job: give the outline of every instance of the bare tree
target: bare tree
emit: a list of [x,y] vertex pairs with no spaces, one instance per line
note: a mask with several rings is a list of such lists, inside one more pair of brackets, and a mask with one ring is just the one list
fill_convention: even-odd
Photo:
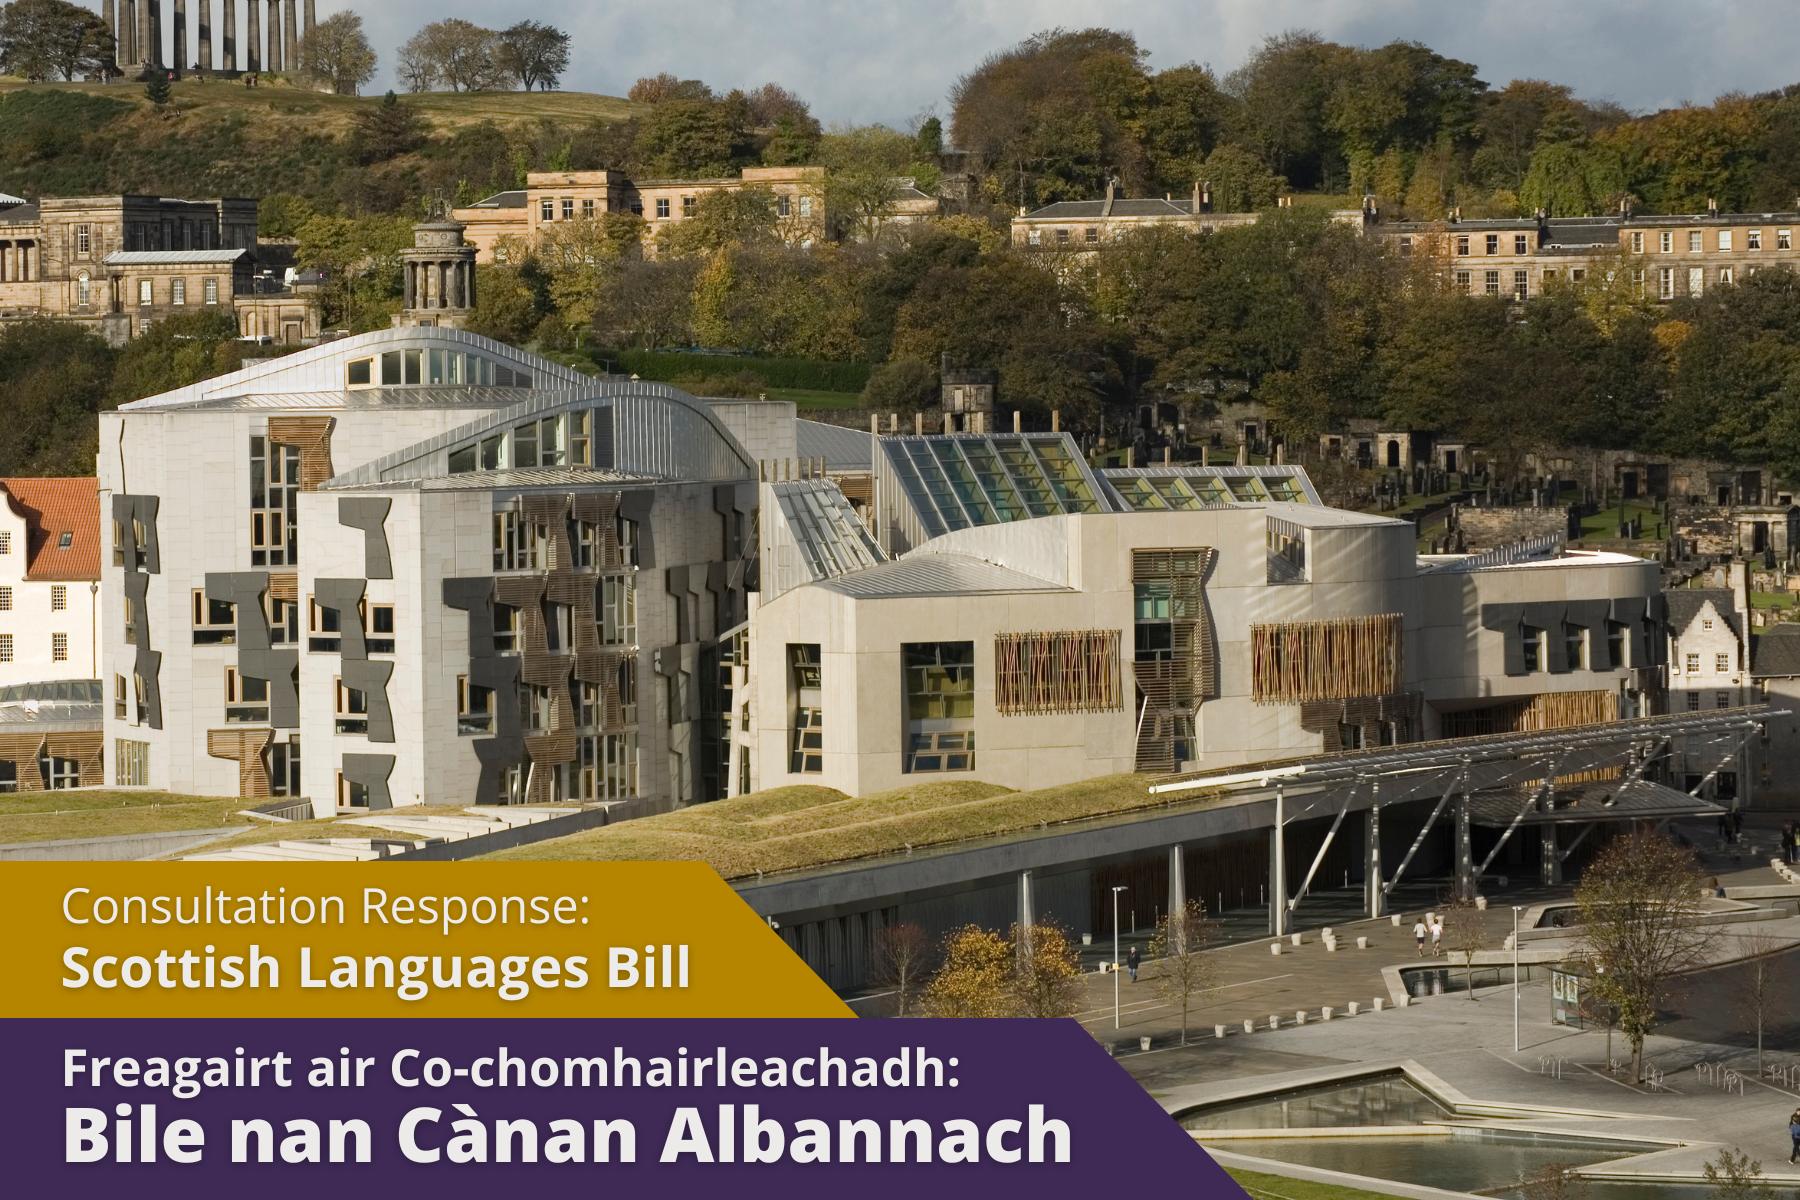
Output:
[[1719,1200],[1774,1200],[1775,1192],[1764,1180],[1760,1162],[1753,1160],[1746,1154],[1736,1153],[1729,1147],[1722,1149],[1715,1160],[1704,1164],[1703,1171],[1708,1184],[1712,1186]]
[[1473,1002],[1473,958],[1490,944],[1483,913],[1471,900],[1455,900],[1448,904],[1441,915],[1444,947],[1449,954],[1462,956],[1465,973],[1465,989],[1469,999]]
[[873,949],[875,981],[894,988],[896,999],[896,1016],[906,1017],[922,978],[928,970],[930,949],[928,940],[921,927],[914,923],[906,922],[883,927],[875,935]]
[[1149,948],[1150,957],[1157,962],[1157,971],[1150,981],[1166,1003],[1181,1010],[1181,1044],[1186,1045],[1189,1023],[1189,1015],[1194,996],[1212,985],[1215,963],[1204,954],[1205,947],[1219,935],[1219,923],[1208,918],[1204,904],[1198,900],[1189,900],[1181,910],[1164,914],[1159,920]]
[[1744,961],[1729,968],[1731,981],[1730,991],[1734,1006],[1746,1021],[1753,1022],[1756,1034],[1757,1070],[1760,1075],[1764,1066],[1764,1030],[1766,1018],[1772,1006],[1780,1004],[1777,982],[1775,953],[1787,943],[1761,930],[1754,930],[1736,937],[1737,948]]
[[1656,1025],[1658,1008],[1674,978],[1703,962],[1706,938],[1694,920],[1694,909],[1701,895],[1701,876],[1691,851],[1647,828],[1616,838],[1598,853],[1585,872],[1574,896],[1581,916],[1581,953],[1595,968],[1590,990],[1618,1011],[1618,1027],[1631,1044],[1633,1081],[1643,1080],[1643,1042]]
[[442,86],[454,92],[488,90],[502,85],[498,34],[465,20],[453,18],[427,24],[401,48],[399,61],[402,78],[411,92],[427,91]]
[[1520,1194],[1523,1200],[1584,1200],[1588,1191],[1586,1181],[1574,1173],[1574,1168],[1567,1164],[1549,1163],[1520,1180]]

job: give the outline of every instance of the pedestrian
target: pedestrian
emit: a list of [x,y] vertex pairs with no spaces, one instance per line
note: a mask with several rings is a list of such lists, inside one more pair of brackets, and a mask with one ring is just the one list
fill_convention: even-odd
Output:
[[1795,865],[1800,859],[1800,824],[1791,823],[1787,826],[1783,846],[1786,862],[1790,865]]
[[1742,809],[1733,808],[1730,813],[1732,839],[1735,843],[1740,840],[1743,820]]
[[1129,974],[1130,982],[1134,983],[1138,982],[1138,975],[1141,958],[1139,949],[1134,946],[1128,954],[1126,963]]
[[1790,1125],[1789,1130],[1792,1144],[1790,1155],[1790,1163],[1800,1162],[1800,1108],[1797,1108],[1790,1117]]
[[1729,842],[1730,834],[1729,824],[1727,815],[1721,812],[1716,822],[1718,838],[1721,846]]
[[1415,923],[1413,930],[1418,957],[1424,957],[1427,928],[1425,922],[1421,919]]
[[1443,922],[1441,917],[1436,917],[1431,926],[1432,951],[1434,957],[1442,954],[1441,943],[1443,932]]

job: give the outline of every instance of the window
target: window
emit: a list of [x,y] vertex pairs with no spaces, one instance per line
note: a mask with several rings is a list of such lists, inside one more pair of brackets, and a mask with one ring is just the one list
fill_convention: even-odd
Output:
[[113,714],[115,719],[119,721],[128,721],[128,695],[126,682],[123,675],[114,675],[114,693]]
[[813,214],[813,198],[810,196],[801,196],[799,199],[799,214],[802,219],[810,219]]
[[522,728],[529,733],[548,732],[551,728],[554,711],[554,702],[551,688],[525,684],[519,686],[519,702]]
[[1719,709],[1731,708],[1731,696],[1729,692],[1721,691],[1715,694],[1715,707]]
[[1703,232],[1698,230],[1688,231],[1687,248],[1690,253],[1698,253],[1703,251]]
[[1496,297],[1501,294],[1500,287],[1501,273],[1495,269],[1484,272],[1484,291],[1486,295]]
[[81,785],[79,760],[52,756],[47,754],[39,758],[39,769],[49,790],[64,790],[76,788]]
[[396,638],[395,606],[387,603],[365,603],[363,607],[366,652],[373,654],[391,654],[395,652]]
[[909,735],[905,770],[911,773],[928,773],[972,770],[974,766],[974,730],[956,732],[922,733]]
[[277,742],[270,745],[267,752],[267,760],[271,783],[271,794],[280,797],[296,797],[302,795],[300,744],[299,735],[294,733],[286,743]]
[[527,522],[520,513],[513,511],[500,511],[493,515],[493,563],[495,571],[525,571],[539,569],[539,530],[535,523]]
[[1731,655],[1728,653],[1719,653],[1715,655],[1715,671],[1719,673],[1728,673],[1732,669],[1731,664]]
[[596,214],[596,201],[591,198],[584,198],[582,201],[582,215],[584,219],[591,220],[595,218]]
[[340,811],[348,809],[366,809],[369,804],[369,797],[366,785],[348,779],[340,772],[336,772],[336,783],[337,806]]
[[11,530],[0,530],[0,555],[10,554],[11,542]]
[[11,611],[13,608],[13,590],[10,586],[0,587],[0,611]]
[[52,634],[51,643],[52,643],[51,656],[52,661],[58,663],[67,662],[69,654],[69,637],[67,633],[59,632]]
[[1722,285],[1730,285],[1734,283],[1734,272],[1732,267],[1721,267],[1718,273],[1718,282]]
[[300,606],[297,602],[269,596],[266,600],[265,614],[269,628],[271,646],[298,645],[299,639],[298,623]]
[[1685,670],[1690,674],[1699,672],[1700,668],[1700,656],[1697,652],[1685,654]]
[[309,618],[308,623],[309,640],[308,647],[310,652],[331,653],[341,651],[342,633],[341,614],[339,610],[321,605],[310,595],[308,601]]
[[301,457],[298,447],[277,444],[263,435],[250,438],[252,566],[290,566],[297,564],[297,515]]
[[573,198],[563,198],[561,201],[561,216],[564,221],[574,220],[575,212],[575,203]]
[[494,625],[493,640],[496,651],[512,651],[518,648],[518,639],[521,628],[521,612],[517,607],[497,602],[494,606]]
[[0,663],[9,663],[14,661],[14,635],[10,633],[0,633]]
[[1640,231],[1635,231],[1630,234],[1630,249],[1633,254],[1642,254],[1644,250],[1644,234]]
[[1717,249],[1722,252],[1728,252],[1733,250],[1734,230],[1718,230],[1717,237]]
[[1547,665],[1544,652],[1544,629],[1530,626],[1522,626],[1522,642],[1524,669],[1528,673],[1534,673],[1545,669]]
[[1486,255],[1492,256],[1499,254],[1499,234],[1487,234],[1484,239]]
[[695,196],[689,195],[685,195],[681,197],[681,210],[684,218],[693,216],[695,212],[697,203]]
[[72,531],[62,531],[58,537],[58,549],[65,550],[70,549],[72,545],[73,537]]
[[1096,227],[1087,227],[1084,234],[1085,240],[1088,244],[1095,244],[1099,242],[1099,229]]
[[225,670],[225,719],[228,724],[268,724],[270,720],[269,681],[242,675],[235,667],[227,666]]
[[335,729],[340,734],[368,734],[368,698],[366,692],[345,686],[341,678],[334,678],[336,700],[335,711]]
[[791,773],[822,773],[822,747],[823,725],[821,686],[822,675],[821,648],[819,644],[789,644],[787,648],[794,710],[789,769]]
[[1642,297],[1645,293],[1646,272],[1640,268],[1632,272],[1631,277],[1636,296]]
[[1688,295],[1696,299],[1704,293],[1704,283],[1705,269],[1701,267],[1690,267],[1688,271]]
[[186,280],[182,278],[176,278],[171,281],[171,304],[177,306],[186,306]]
[[1566,664],[1569,670],[1587,669],[1588,665],[1587,644],[1587,630],[1579,625],[1564,624],[1564,647]]
[[1779,251],[1786,251],[1792,248],[1791,230],[1787,229],[1778,229],[1776,236],[1776,249]]
[[671,201],[667,198],[658,198],[655,202],[655,206],[654,210],[656,219],[668,219],[671,214]]
[[540,201],[540,219],[544,222],[553,222],[555,218],[555,208],[553,200],[546,198]]
[[781,194],[776,197],[776,214],[778,218],[785,219],[790,217],[792,213],[792,206],[791,197],[786,194]]
[[1627,627],[1624,623],[1609,621],[1606,626],[1609,657],[1614,669],[1624,669],[1630,666],[1629,659],[1629,644],[1627,634]]
[[631,575],[609,575],[600,580],[599,630],[600,644],[610,646],[633,646],[637,640],[636,613],[636,578]]
[[1060,228],[1055,231],[1057,245],[1067,245],[1070,241],[1070,231],[1065,228]]
[[1456,270],[1454,274],[1455,289],[1460,293],[1467,293],[1471,291],[1472,273],[1468,270]]
[[1759,228],[1746,231],[1746,250],[1751,251],[1760,251],[1762,247],[1762,232]]
[[234,604],[209,599],[202,589],[193,589],[191,594],[192,606],[193,645],[231,645],[236,643],[236,613]]
[[907,742],[903,770],[910,772],[968,771],[974,768],[974,646],[969,642],[904,644],[902,648],[906,698]]
[[89,274],[85,271],[80,273],[77,279],[77,305],[83,307],[91,305],[91,280]]
[[1673,268],[1663,267],[1658,270],[1658,297],[1662,300],[1670,300],[1674,298],[1675,280],[1675,272]]
[[1673,235],[1672,231],[1662,231],[1659,235],[1659,251],[1664,254],[1673,252]]
[[1699,711],[1700,703],[1700,696],[1698,693],[1690,692],[1686,694],[1686,707],[1688,711],[1693,712]]
[[373,386],[373,358],[364,358],[351,361],[347,366],[347,386],[352,388]]
[[1409,235],[1402,235],[1398,241],[1398,246],[1399,252],[1402,257],[1411,257],[1413,250],[1413,238]]
[[994,639],[994,708],[1001,714],[1064,714],[1087,711],[1114,711],[1124,706],[1119,662],[1121,633],[1117,630],[1082,630],[1028,633],[1001,633]]
[[493,689],[472,684],[467,675],[459,675],[457,681],[457,731],[459,735],[483,734],[491,731],[493,718]]
[[216,306],[219,302],[220,293],[219,282],[216,278],[206,278],[203,283],[203,299],[205,304],[209,306]]
[[1467,235],[1458,235],[1456,238],[1456,246],[1455,253],[1459,256],[1466,256],[1470,254],[1470,237]]
[[1526,300],[1529,294],[1528,271],[1523,269],[1513,271],[1513,298],[1518,301]]
[[153,282],[149,279],[140,279],[138,285],[138,301],[140,306],[149,306],[153,304]]
[[[1587,271],[1585,268],[1575,267],[1570,269],[1570,278],[1572,282],[1579,283],[1585,280],[1587,276]],[[1609,273],[1608,278],[1612,278]]]
[[54,585],[51,590],[51,602],[50,607],[53,612],[66,611],[67,607],[67,587],[63,585]]
[[148,772],[149,743],[118,738],[115,742],[115,785],[125,787],[148,787]]
[[92,225],[83,224],[76,227],[76,245],[77,255],[82,258],[87,258],[91,256],[92,246]]
[[1514,242],[1514,251],[1515,255],[1525,255],[1529,252],[1528,245],[1528,238],[1525,234],[1515,235]]

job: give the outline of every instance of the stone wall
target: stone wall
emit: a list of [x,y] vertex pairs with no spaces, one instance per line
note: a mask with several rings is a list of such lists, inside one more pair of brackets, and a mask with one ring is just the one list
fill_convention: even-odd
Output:
[[1458,510],[1456,519],[1463,536],[1465,550],[1473,553],[1513,544],[1522,540],[1541,536],[1566,533],[1570,524],[1567,510],[1560,508],[1515,507],[1483,508],[1462,507]]

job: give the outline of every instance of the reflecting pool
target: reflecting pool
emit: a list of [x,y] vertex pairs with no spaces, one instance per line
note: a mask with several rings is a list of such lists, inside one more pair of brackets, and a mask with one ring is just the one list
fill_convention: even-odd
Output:
[[1448,1110],[1397,1073],[1349,1084],[1335,1084],[1191,1110],[1178,1116],[1183,1127],[1191,1130],[1278,1129],[1415,1125],[1439,1121],[1452,1114]]
[[[1380,1180],[1393,1180],[1457,1191],[1487,1191],[1508,1187],[1550,1165],[1585,1166],[1638,1153],[1640,1148],[1543,1135],[1503,1133],[1481,1130],[1459,1130],[1448,1135],[1234,1139],[1213,1144],[1219,1149],[1267,1159],[1344,1172]],[[1627,1193],[1603,1200],[1636,1200],[1635,1194]],[[1665,1188],[1643,1195],[1671,1196]],[[1598,1192],[1590,1194],[1593,1200],[1602,1200]]]

